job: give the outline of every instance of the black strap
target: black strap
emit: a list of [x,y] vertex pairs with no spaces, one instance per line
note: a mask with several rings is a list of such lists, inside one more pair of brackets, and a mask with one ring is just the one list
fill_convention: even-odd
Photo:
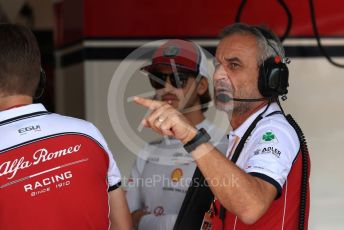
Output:
[[262,115],[259,115],[252,123],[246,131],[235,150],[235,151],[232,157],[231,156],[231,161],[235,164],[237,161],[245,144],[247,139],[250,135],[253,130],[256,126],[259,121],[263,118]]
[[209,187],[210,186],[206,186],[205,179],[198,166],[195,171],[189,188],[187,192],[183,202],[176,221],[173,230],[199,230],[203,221],[204,213],[208,211],[210,205],[213,199],[213,195]]
[[276,111],[274,112],[273,112],[265,116],[266,117],[267,117],[277,114],[282,114],[283,115],[282,111]]
[[[209,187],[210,186],[205,186],[205,178],[197,166],[195,171],[189,188],[187,192],[183,202],[176,221],[173,230],[199,230],[203,221],[204,213],[208,211],[211,203],[214,197]],[[262,115],[265,111],[260,115],[256,119],[250,126],[239,143],[233,156],[237,155],[235,161],[237,160],[240,154],[241,150],[237,151],[240,147],[242,149],[247,139],[258,122],[262,119]],[[226,210],[222,206],[220,207],[224,210],[221,212],[225,213]],[[274,112],[266,116],[276,114]],[[224,220],[225,215],[223,215],[223,224]],[[281,113],[280,110],[276,112]],[[232,157],[232,161],[234,160]]]
[[[232,162],[235,163],[236,163],[245,144],[247,139],[251,134],[253,130],[256,126],[259,121],[263,118],[263,115],[261,113],[251,124],[241,139],[231,159]],[[276,111],[264,116],[267,117],[277,114],[282,114],[282,112],[280,111]]]
[[[258,122],[262,119],[263,119],[263,113],[259,114],[256,118],[248,128],[243,136],[240,141],[237,147],[236,148],[234,153],[231,159],[231,161],[235,164],[237,161],[239,157],[242,150],[243,149],[247,139],[251,134],[253,130],[257,125]],[[280,111],[277,111],[270,113],[264,117],[269,117],[276,114],[282,114],[282,112]]]
[[[250,136],[253,130],[256,126],[259,121],[263,118],[263,115],[269,106],[263,112],[256,117],[256,118],[251,124],[244,134],[236,148],[234,153],[232,157],[231,156],[231,161],[235,164],[237,161],[240,155],[248,137]],[[226,209],[221,204],[220,208],[220,212],[219,216],[222,221],[222,229],[224,229],[225,225],[225,219]],[[271,116],[277,114],[282,114],[282,112],[280,111],[276,111],[264,116],[266,117]]]

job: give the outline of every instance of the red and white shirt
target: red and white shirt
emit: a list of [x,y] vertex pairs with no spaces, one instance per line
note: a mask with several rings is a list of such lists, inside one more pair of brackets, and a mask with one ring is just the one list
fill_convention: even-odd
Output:
[[109,215],[108,192],[120,186],[120,174],[111,152],[102,136],[95,126],[86,121],[47,112],[42,104],[32,104],[0,112],[0,230],[10,230],[33,229],[38,230],[84,229],[105,230],[109,229]]
[[[246,225],[239,220],[236,216],[227,211],[225,215],[225,229],[241,230],[248,229],[291,230],[298,229],[300,206],[301,178],[302,172],[302,162],[300,150],[300,143],[297,135],[294,129],[288,122],[282,114],[267,115],[279,110],[277,103],[272,103],[264,115],[263,119],[259,121],[246,142],[236,163],[236,165],[246,172],[252,175],[268,182],[275,186],[278,192],[278,196],[264,215],[253,225]],[[257,116],[264,111],[265,107],[252,115],[239,127],[235,130],[230,132],[229,139],[229,145],[226,157],[231,158],[238,143],[250,125]],[[217,213],[212,221],[212,229],[217,230],[222,229],[222,221]],[[307,199],[305,224],[307,226],[309,211],[309,199]],[[216,210],[220,210],[220,204],[218,200],[215,202]]]

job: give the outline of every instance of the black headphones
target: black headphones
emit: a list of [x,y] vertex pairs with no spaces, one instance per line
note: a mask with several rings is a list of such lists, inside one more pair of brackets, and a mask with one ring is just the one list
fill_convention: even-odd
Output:
[[276,40],[276,38],[267,30],[261,27],[255,26],[254,27],[265,39],[268,45],[273,49],[276,54],[276,57],[271,57],[267,59],[260,65],[259,70],[258,84],[258,88],[261,94],[265,97],[269,98],[276,97],[280,95],[286,95],[288,92],[287,88],[289,85],[288,81],[289,75],[288,68],[286,64],[287,60],[279,55],[275,48],[270,44],[269,40]]
[[43,68],[41,68],[40,71],[40,78],[37,88],[35,92],[34,99],[36,100],[41,98],[44,92],[46,83],[46,74]]

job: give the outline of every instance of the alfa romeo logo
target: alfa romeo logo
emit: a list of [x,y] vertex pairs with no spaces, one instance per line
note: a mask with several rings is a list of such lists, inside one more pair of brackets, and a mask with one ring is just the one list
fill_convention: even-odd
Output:
[[154,213],[155,216],[160,216],[164,215],[164,208],[161,206],[159,206],[155,208],[153,213]]
[[271,141],[275,139],[275,134],[273,132],[269,131],[270,132],[266,132],[263,136],[262,139],[265,141]]
[[179,52],[179,48],[176,46],[170,46],[166,47],[163,51],[163,55],[166,57],[172,57],[176,56]]

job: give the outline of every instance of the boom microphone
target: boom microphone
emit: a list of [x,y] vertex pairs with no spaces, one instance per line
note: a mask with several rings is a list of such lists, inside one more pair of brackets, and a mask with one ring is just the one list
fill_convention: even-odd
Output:
[[242,98],[233,98],[227,95],[228,94],[223,94],[221,93],[216,96],[216,98],[217,100],[223,103],[228,103],[230,101],[235,101],[250,102],[254,102],[268,100],[265,98],[255,98],[257,99],[250,98],[246,99]]

